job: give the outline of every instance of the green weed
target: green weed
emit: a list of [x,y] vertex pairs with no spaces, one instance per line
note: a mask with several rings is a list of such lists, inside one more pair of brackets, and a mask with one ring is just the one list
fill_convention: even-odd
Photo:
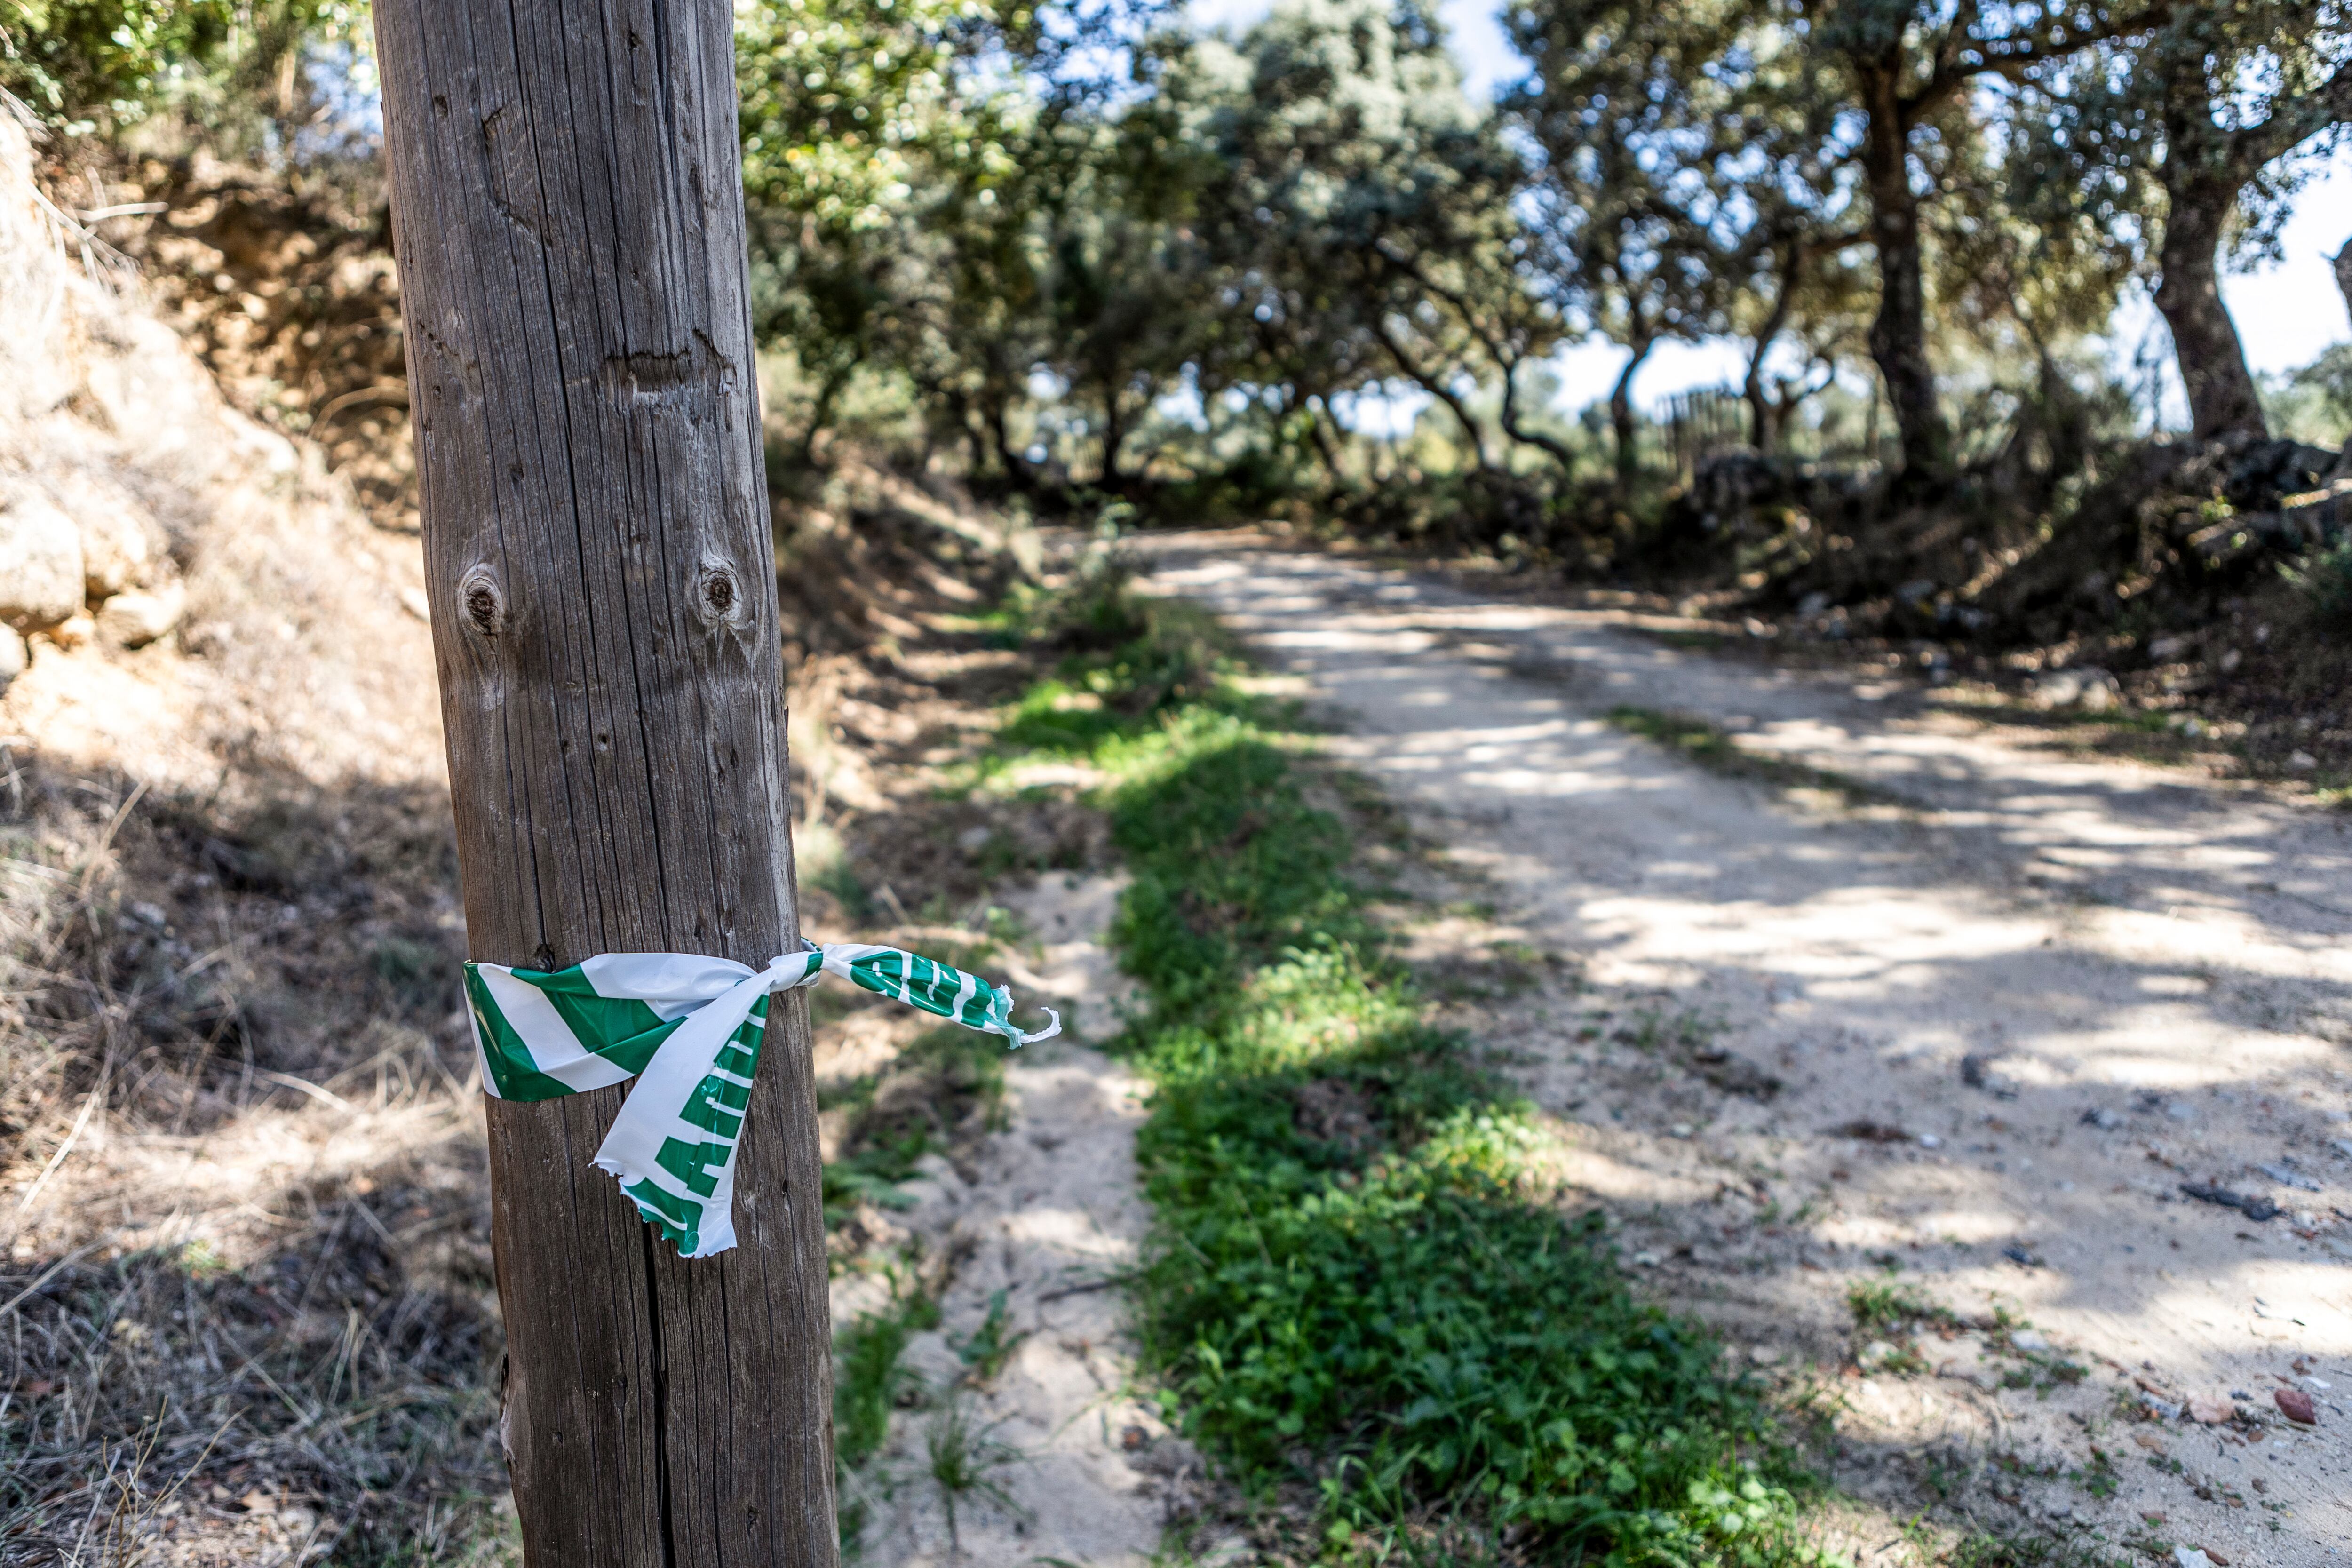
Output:
[[999,1423],[979,1423],[969,1401],[961,1395],[950,1395],[933,1415],[924,1434],[929,1475],[939,1486],[949,1528],[951,1558],[960,1554],[959,1509],[974,1498],[989,1500],[1017,1517],[1025,1515],[1000,1477],[1003,1469],[1027,1458],[1018,1449],[993,1436]]
[[2113,1568],[2118,1560],[2089,1544],[2069,1542],[2052,1536],[2009,1537],[1973,1532],[1958,1539],[1931,1559],[1941,1568]]
[[919,1381],[901,1362],[911,1337],[938,1324],[938,1307],[920,1290],[908,1290],[883,1310],[862,1314],[836,1340],[840,1366],[835,1390],[835,1439],[838,1459],[845,1468],[856,1468],[879,1449],[887,1438],[889,1414],[908,1398],[920,1393]]
[[1709,652],[1724,647],[1734,640],[1725,633],[1701,629],[1660,628],[1649,626],[1635,627],[1640,634],[1666,646],[1692,651]]
[[878,912],[877,898],[844,857],[832,859],[805,879],[808,883],[832,895],[841,905],[845,915],[854,925],[863,927],[873,922]]
[[1858,1332],[1866,1333],[1907,1331],[1912,1325],[1924,1322],[1945,1327],[1958,1326],[1958,1318],[1948,1309],[1928,1300],[1914,1289],[1889,1277],[1857,1282],[1849,1288],[1847,1300]]
[[2116,1496],[2120,1489],[2120,1478],[2106,1452],[2094,1446],[2091,1450],[2092,1459],[2089,1465],[2074,1472],[2070,1479],[2089,1495],[2103,1500]]
[[1456,1561],[1490,1554],[1504,1535],[1565,1561],[1765,1564],[1803,1560],[1791,1489],[1807,1479],[1788,1462],[1753,1384],[1727,1373],[1707,1333],[1631,1297],[1594,1215],[1566,1219],[1543,1178],[1530,1111],[1472,1060],[1465,1041],[1436,1029],[1352,877],[1358,825],[1314,804],[1347,792],[1307,789],[1297,731],[1283,712],[1220,681],[1192,687],[1160,676],[1150,648],[1170,641],[1156,603],[1115,615],[1090,605],[1083,626],[1142,626],[1121,648],[1096,648],[1012,710],[999,746],[1007,765],[1042,751],[1081,757],[1099,772],[1114,838],[1132,874],[1112,935],[1150,1008],[1119,1040],[1156,1085],[1137,1152],[1157,1226],[1137,1283],[1141,1332],[1168,1412],[1253,1495],[1311,1484],[1325,1560],[1412,1555],[1434,1535]]
[[959,1360],[969,1369],[970,1378],[982,1385],[992,1382],[1023,1342],[1029,1338],[1029,1331],[1010,1330],[1006,1290],[999,1289],[990,1296],[987,1314],[981,1327],[955,1346]]
[[914,1203],[899,1185],[915,1177],[926,1153],[952,1151],[961,1137],[1003,1125],[1004,1069],[1002,1051],[991,1037],[948,1025],[920,1035],[900,1052],[887,1078],[861,1079],[826,1090],[820,1101],[828,1106],[848,1103],[857,1108],[840,1156],[823,1167],[823,1200],[828,1229],[843,1224],[861,1202],[901,1211]]
[[1850,776],[1739,746],[1731,735],[1712,721],[1689,714],[1621,704],[1609,711],[1608,721],[1622,730],[1674,750],[1698,765],[1719,775],[1752,780],[1784,789],[1807,789],[1838,795],[1851,806],[1894,803],[1895,797],[1883,789]]

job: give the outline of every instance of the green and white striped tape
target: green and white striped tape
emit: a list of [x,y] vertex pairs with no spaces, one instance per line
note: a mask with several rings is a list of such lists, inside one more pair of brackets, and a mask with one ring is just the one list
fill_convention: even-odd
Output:
[[780,956],[764,971],[717,957],[657,953],[607,953],[551,973],[468,962],[463,980],[487,1093],[515,1101],[542,1100],[636,1079],[593,1162],[620,1180],[624,1193],[688,1258],[706,1257],[732,1248],[731,1198],[738,1142],[767,1020],[770,994],[811,984],[827,973],[971,1028],[1003,1036],[1016,1047],[1059,1033],[1059,1016],[1048,1007],[1049,1026],[1026,1034],[1011,1024],[1012,994],[980,978],[902,950],[853,943],[809,945],[804,952]]

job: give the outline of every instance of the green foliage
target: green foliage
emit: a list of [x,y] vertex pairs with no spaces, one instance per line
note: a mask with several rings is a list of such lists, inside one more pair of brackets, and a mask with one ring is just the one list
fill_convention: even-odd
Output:
[[763,340],[788,345],[809,385],[810,405],[794,412],[808,436],[831,423],[855,374],[877,362],[906,363],[918,343],[921,320],[905,310],[921,280],[908,268],[936,257],[936,244],[910,250],[909,244],[937,233],[957,197],[992,203],[992,186],[1018,169],[1006,113],[1019,113],[1016,92],[975,87],[961,49],[998,36],[995,13],[982,0],[755,0],[736,9],[737,71],[757,331]]
[[230,0],[203,0],[194,5],[173,0],[0,0],[0,86],[51,115],[76,120],[102,111],[128,121],[141,114],[175,68],[206,56],[225,40],[236,16]]
[[[1558,338],[1558,321],[1517,283],[1509,195],[1517,169],[1491,124],[1466,101],[1434,14],[1412,0],[1286,0],[1239,39],[1163,45],[1170,121],[1209,153],[1197,201],[1200,229],[1231,324],[1203,347],[1203,385],[1258,384],[1282,389],[1269,416],[1296,418],[1297,437],[1321,445],[1331,398],[1392,377],[1416,385],[1448,407],[1477,467],[1486,465],[1483,424],[1458,395],[1459,383],[1507,373]],[[1516,405],[1505,405],[1506,427],[1516,422]]]
[[1136,491],[1146,476],[1203,506],[1240,513],[1290,494],[1316,469],[1328,488],[1353,482],[1334,400],[1393,383],[1416,385],[1453,409],[1474,468],[1487,466],[1486,422],[1464,387],[1501,378],[1505,433],[1565,462],[1568,453],[1520,404],[1514,367],[1552,344],[1559,319],[1515,281],[1514,160],[1465,98],[1434,19],[1410,0],[1289,0],[1238,40],[1146,31],[1149,11],[1111,9],[1137,64],[1134,87],[1047,74],[1014,38],[1024,17],[1041,37],[1066,28],[977,0],[762,0],[741,28],[747,176],[761,332],[791,346],[808,402],[793,415],[811,432],[833,418],[857,376],[902,377],[944,438],[963,442],[976,478],[1067,502]]
[[[893,1096],[887,1108],[874,1104],[878,1080],[870,1077],[826,1097],[837,1104],[845,1100],[856,1108],[841,1154],[823,1167],[823,1203],[828,1228],[845,1222],[861,1202],[899,1211],[913,1205],[899,1185],[916,1177],[924,1155],[950,1148],[958,1131],[996,1124],[1002,1118],[1004,1079],[1003,1054],[990,1037],[946,1025],[923,1033],[898,1054],[893,1072],[918,1080],[919,1090]],[[945,962],[965,963],[965,955],[943,952],[933,943],[934,953]]]
[[938,1325],[938,1307],[919,1289],[908,1291],[881,1310],[862,1314],[835,1339],[839,1366],[835,1396],[835,1428],[837,1461],[847,1469],[863,1465],[887,1440],[889,1414],[920,1390],[919,1378],[902,1362],[912,1335]]
[[[1974,1531],[1959,1538],[1929,1559],[1941,1568],[2120,1568],[2128,1559],[2101,1550],[2094,1542],[2074,1542],[2049,1536],[1998,1536]],[[2168,1552],[2151,1555],[2169,1555]]]
[[[1655,342],[1723,333],[1747,341],[1752,434],[1775,447],[1876,343],[1925,374],[1930,326],[1878,307],[1887,268],[1935,310],[1936,349],[1967,393],[2016,409],[2053,402],[2075,342],[2101,325],[2129,268],[2095,204],[2069,207],[2061,178],[2020,192],[2009,173],[2051,140],[1971,86],[1994,51],[2029,52],[2041,91],[2106,23],[2026,12],[1941,14],[1910,1],[1514,0],[1503,20],[1533,69],[1492,114],[1465,99],[1434,13],[1421,0],[1286,0],[1237,37],[1161,26],[1150,5],[1019,6],[1014,0],[753,0],[739,28],[758,323],[794,363],[786,410],[806,452],[851,407],[919,408],[934,441],[958,446],[980,487],[1076,510],[1118,496],[1160,514],[1253,518],[1335,498],[1350,525],[1398,542],[1601,562],[1612,555],[1594,503],[1631,516],[1644,478],[1632,377]],[[1631,349],[1609,410],[1616,474],[1607,495],[1578,489],[1597,450],[1544,403],[1543,355],[1561,342],[1596,334]],[[1385,451],[1344,426],[1357,401],[1411,390],[1430,407],[1402,447]],[[1962,462],[2000,450],[2015,419],[1963,416],[1985,452],[1906,440]],[[1114,39],[1129,79],[1076,68],[1085,37]],[[1895,199],[1910,205],[1891,229],[1871,209]]]
[[2264,407],[2277,434],[2315,445],[2340,447],[2352,436],[2352,343],[2331,345],[2309,364],[2277,377],[2265,387]]
[[755,206],[777,208],[831,231],[863,232],[885,226],[891,205],[906,202],[924,140],[950,127],[968,107],[954,95],[952,29],[986,13],[976,0],[771,0],[738,7],[735,32],[747,197]]
[[2316,624],[2333,632],[2352,632],[2352,537],[2341,537],[2332,545],[2304,559],[2297,565],[2282,569],[2284,576],[2298,590]]
[[[1717,222],[1727,192],[1715,174],[1733,166],[1723,119],[1755,107],[1755,97],[1719,90],[1737,54],[1756,45],[1747,4],[1698,0],[1656,5],[1628,0],[1556,0],[1508,6],[1505,16],[1514,42],[1534,68],[1506,99],[1505,110],[1538,153],[1537,177],[1530,182],[1531,258],[1541,289],[1629,352],[1611,400],[1621,482],[1631,482],[1636,462],[1630,398],[1631,379],[1656,343],[1724,331],[1744,262],[1729,252],[1743,238]],[[1760,150],[1770,117],[1740,117],[1745,138]],[[1776,194],[1797,189],[1796,182],[1767,178],[1758,187]],[[1766,224],[1747,225],[1747,235],[1764,238]],[[1751,166],[1782,174],[1768,156]]]
[[1158,602],[1147,608],[1129,593],[1129,572],[1115,553],[1101,551],[1056,592],[1018,594],[995,616],[1002,635],[1017,641],[1034,638],[1067,651],[1054,677],[1033,687],[1007,712],[992,752],[981,763],[982,774],[995,773],[1021,757],[1041,753],[1111,760],[1116,766],[1136,765],[1164,748],[1166,739],[1154,722],[1171,704],[1209,712],[1234,706],[1221,679],[1239,667],[1229,638],[1207,614],[1180,602]]
[[73,132],[121,132],[167,110],[202,126],[221,149],[239,153],[252,141],[281,146],[293,127],[317,107],[318,93],[308,70],[319,51],[341,47],[356,66],[371,43],[369,15],[364,0],[0,0],[0,89],[18,97],[45,119]]
[[940,1405],[926,1429],[925,1439],[929,1475],[939,1488],[949,1527],[951,1554],[960,1552],[959,1510],[973,1499],[986,1500],[1016,1515],[1022,1510],[1001,1478],[1003,1470],[1026,1457],[994,1435],[1001,1423],[980,1423],[966,1397],[952,1394]]
[[1021,1343],[1029,1337],[1029,1331],[1015,1331],[1010,1328],[1007,1291],[1000,1289],[991,1294],[986,1315],[980,1328],[954,1346],[959,1361],[969,1369],[970,1377],[982,1384],[992,1384]]
[[[1158,682],[1129,689],[1116,672],[1150,669],[1166,605],[1068,597],[1082,643],[1114,626],[1133,632],[1126,645],[1074,655],[1059,680],[1013,709],[1002,744],[1085,758],[1104,773],[1114,837],[1134,876],[1113,931],[1125,967],[1143,984],[1152,1009],[1123,1039],[1156,1086],[1138,1153],[1158,1224],[1139,1286],[1142,1331],[1171,1414],[1253,1491],[1311,1480],[1329,1558],[1403,1547],[1438,1530],[1457,1553],[1507,1531],[1553,1555],[1624,1563],[1776,1563],[1802,1560],[1788,1468],[1756,1391],[1726,1373],[1705,1331],[1634,1300],[1614,1266],[1598,1216],[1564,1217],[1541,1177],[1540,1140],[1527,1107],[1473,1060],[1464,1042],[1429,1026],[1410,975],[1391,955],[1356,872],[1360,827],[1311,798],[1291,721],[1224,681],[1188,698]],[[1073,723],[1067,699],[1082,690],[1099,700]],[[1055,635],[1047,615],[1029,621],[1034,635]]]
[[2147,276],[2172,334],[2197,430],[2205,435],[2261,424],[2254,385],[2229,316],[2211,298],[2221,256],[2276,258],[2288,200],[2340,144],[2352,106],[2352,66],[2342,0],[2232,0],[2205,6],[2116,6],[2075,45],[2023,77],[2024,92],[2011,122],[2012,147],[1996,178],[2002,194],[2046,234],[2066,241],[2044,251]]
[[1929,1301],[1912,1288],[1890,1278],[1857,1282],[1849,1289],[1847,1300],[1858,1331],[1867,1333],[1904,1330],[1923,1321],[1949,1324],[1958,1321],[1950,1310]]

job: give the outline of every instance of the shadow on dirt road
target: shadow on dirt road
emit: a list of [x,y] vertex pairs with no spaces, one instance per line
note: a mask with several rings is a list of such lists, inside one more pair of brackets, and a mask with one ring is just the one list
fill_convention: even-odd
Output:
[[[1928,706],[1916,689],[1713,658],[1664,646],[1606,614],[1515,603],[1233,532],[1137,540],[1146,589],[1203,603],[1336,718],[1335,755],[1385,787],[1457,866],[1483,873],[1530,936],[1579,965],[1582,987],[1498,1010],[1482,1025],[1569,1137],[1572,1177],[1621,1216],[1624,1247],[1665,1298],[1711,1317],[1763,1364],[1807,1359],[1832,1370],[1847,1486],[1911,1495],[1964,1460],[1985,1523],[2086,1531],[2140,1547],[2197,1545],[2235,1563],[2339,1563],[2352,1523],[2352,816],[2147,765],[2063,756]],[[1820,790],[1713,772],[1626,728],[1627,714],[1690,714]],[[1848,1292],[1895,1268],[1897,1287],[1960,1315],[1856,1324]],[[2284,1418],[2306,1396],[2316,1427]]]

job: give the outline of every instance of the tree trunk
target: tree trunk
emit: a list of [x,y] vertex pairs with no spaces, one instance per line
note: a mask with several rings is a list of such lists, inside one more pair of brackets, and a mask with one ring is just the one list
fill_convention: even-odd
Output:
[[1009,397],[999,384],[992,380],[984,385],[982,394],[991,441],[1006,475],[1008,484],[1017,490],[1029,491],[1036,488],[1036,473],[1025,456],[1013,448],[1010,436],[1009,416]]
[[1516,368],[1520,360],[1515,355],[1507,355],[1490,344],[1490,353],[1500,370],[1502,380],[1500,422],[1507,437],[1521,445],[1532,446],[1546,453],[1560,465],[1564,472],[1573,473],[1575,459],[1574,452],[1560,441],[1523,426],[1518,416],[1516,384]]
[[834,366],[825,373],[813,405],[807,427],[797,444],[797,457],[803,468],[813,463],[820,437],[830,429],[835,407],[856,371],[853,364]]
[[1764,322],[1759,325],[1748,363],[1742,390],[1750,416],[1750,446],[1760,455],[1769,455],[1776,441],[1772,405],[1765,388],[1764,363],[1772,345],[1787,323],[1804,252],[1792,241],[1777,251],[1780,267],[1774,302]]
[[1656,340],[1643,336],[1631,344],[1631,355],[1612,387],[1609,401],[1614,443],[1617,486],[1621,492],[1631,489],[1638,471],[1637,427],[1630,396],[1630,386],[1634,376]]
[[[2193,435],[2208,439],[2236,432],[2263,437],[2268,429],[2240,338],[2219,292],[2218,254],[2225,223],[2237,195],[2238,181],[2222,178],[2168,180],[2168,208],[2159,251],[2161,276],[2154,299],[2170,331],[2191,414]],[[2184,164],[2193,162],[2178,143],[2170,150]]]
[[1759,348],[1750,358],[1742,390],[1749,418],[1749,444],[1759,456],[1769,455],[1772,447],[1771,407],[1764,386],[1761,367],[1763,340],[1759,340]]
[[1911,184],[1908,160],[1909,117],[1901,100],[1899,46],[1895,64],[1867,66],[1856,71],[1867,115],[1861,158],[1871,206],[1870,236],[1880,272],[1881,301],[1868,338],[1896,420],[1905,477],[1913,485],[1929,480],[1948,466],[1948,442],[1927,354],[1919,201]]
[[965,443],[970,474],[976,479],[985,475],[992,454],[985,436],[968,393],[961,388],[950,387],[937,392]]
[[1104,383],[1104,403],[1105,414],[1099,488],[1108,493],[1123,494],[1126,480],[1119,465],[1119,453],[1127,435],[1126,421],[1117,377],[1106,377]]
[[2340,291],[2346,301],[2348,311],[2352,311],[2352,241],[2348,241],[2332,257],[2332,268]]
[[[374,6],[432,616],[471,954],[546,969],[618,951],[700,952],[758,964],[797,946],[775,579],[761,460],[729,6],[717,0],[379,0]],[[735,1251],[682,1261],[590,1160],[626,1088],[488,1106],[493,1240],[509,1350],[502,1434],[531,1568],[828,1568],[835,1562],[826,1261],[804,993],[776,999],[739,1155]]]
[[1348,483],[1339,453],[1325,424],[1327,401],[1318,395],[1309,395],[1301,400],[1308,417],[1307,426],[1310,439],[1328,475],[1331,490],[1335,493],[1347,488]]
[[1392,361],[1406,376],[1446,406],[1455,418],[1470,446],[1474,470],[1484,473],[1489,466],[1482,431],[1465,403],[1438,378],[1418,366],[1383,317],[1376,319],[1373,330]]

